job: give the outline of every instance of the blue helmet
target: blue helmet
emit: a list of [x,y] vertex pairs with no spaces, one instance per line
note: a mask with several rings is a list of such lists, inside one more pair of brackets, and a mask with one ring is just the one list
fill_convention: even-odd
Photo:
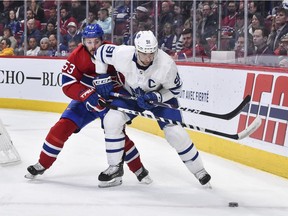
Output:
[[104,33],[101,27],[97,24],[89,24],[91,25],[87,25],[84,29],[82,33],[82,37],[83,39],[86,38],[99,38],[103,39],[102,38],[104,34]]

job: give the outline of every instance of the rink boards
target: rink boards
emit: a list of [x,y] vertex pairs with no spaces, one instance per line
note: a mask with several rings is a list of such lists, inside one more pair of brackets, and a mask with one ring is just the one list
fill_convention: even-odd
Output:
[[[183,82],[183,86],[180,99],[181,106],[216,113],[227,113],[234,109],[243,99],[248,94],[252,96],[252,102],[237,116],[231,120],[222,120],[186,112],[182,112],[185,123],[233,134],[243,130],[259,114],[262,119],[262,123],[260,128],[248,138],[236,141],[197,132],[188,131],[195,144],[201,150],[263,170],[281,176],[288,178],[288,140],[287,136],[288,104],[288,73],[282,69],[277,69],[232,65],[188,63],[178,63],[179,72]],[[66,59],[5,58],[0,58],[0,107],[57,112],[62,112],[70,100],[61,92],[61,69]],[[158,129],[157,123],[151,120],[138,117],[133,122],[133,127],[162,136],[163,132]]]

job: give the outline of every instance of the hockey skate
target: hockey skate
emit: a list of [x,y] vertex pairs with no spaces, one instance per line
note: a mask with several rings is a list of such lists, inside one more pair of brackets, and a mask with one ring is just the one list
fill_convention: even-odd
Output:
[[34,165],[29,166],[27,169],[28,173],[23,177],[30,179],[34,179],[37,175],[42,175],[45,171],[46,170],[39,162]]
[[123,165],[123,161],[117,165],[110,165],[105,171],[101,172],[99,176],[98,177],[99,182],[98,187],[103,188],[112,187],[117,186],[122,184],[122,177],[124,174]]
[[151,184],[153,181],[149,175],[149,171],[143,167],[142,167],[134,173],[136,174],[136,175],[139,182],[145,184]]
[[205,169],[203,169],[199,171],[195,174],[195,176],[199,181],[201,185],[206,185],[206,183],[208,187],[212,187],[211,186],[209,182],[211,178],[211,177],[207,172]]

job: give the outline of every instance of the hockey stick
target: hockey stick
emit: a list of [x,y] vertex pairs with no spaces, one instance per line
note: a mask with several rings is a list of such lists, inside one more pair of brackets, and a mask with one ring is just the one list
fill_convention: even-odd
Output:
[[[158,106],[170,108],[192,113],[194,114],[198,114],[221,119],[229,120],[233,118],[240,113],[243,108],[250,102],[251,98],[250,94],[249,96],[248,94],[241,103],[235,109],[228,113],[224,114],[220,114],[212,113],[200,110],[187,108],[188,107],[178,107],[174,105],[159,102],[151,101],[149,102],[151,103]],[[118,93],[112,92],[111,91],[110,95],[115,97],[124,99],[133,100],[137,100],[137,97],[130,96]]]
[[261,123],[261,117],[257,116],[254,120],[247,128],[240,132],[236,134],[229,134],[213,130],[207,129],[192,125],[181,122],[168,119],[162,117],[158,117],[152,114],[148,114],[141,112],[124,108],[119,107],[112,105],[109,103],[103,103],[102,101],[98,101],[101,106],[127,113],[128,114],[136,115],[141,116],[163,122],[171,124],[180,125],[186,128],[203,132],[220,136],[236,140],[239,140],[244,138],[250,135],[260,127]]

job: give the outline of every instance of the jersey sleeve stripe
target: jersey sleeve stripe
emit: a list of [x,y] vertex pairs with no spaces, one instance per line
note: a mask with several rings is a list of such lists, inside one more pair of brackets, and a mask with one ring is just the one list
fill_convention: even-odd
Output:
[[63,72],[62,77],[62,86],[66,86],[76,82],[76,79],[74,77],[67,74],[64,74]]
[[101,60],[104,64],[105,62],[104,61],[103,54],[104,46],[102,46],[101,49],[100,54]]

